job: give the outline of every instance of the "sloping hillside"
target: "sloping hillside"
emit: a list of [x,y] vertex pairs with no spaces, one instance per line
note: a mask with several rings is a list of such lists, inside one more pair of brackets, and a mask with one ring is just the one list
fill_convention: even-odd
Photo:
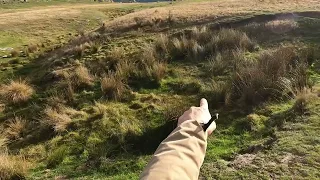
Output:
[[[211,113],[219,113],[221,117],[217,121],[217,129],[209,140],[206,158],[199,179],[277,179],[281,178],[314,179],[320,178],[319,167],[320,152],[317,133],[319,129],[320,35],[316,29],[320,28],[320,7],[317,1],[308,0],[300,1],[262,1],[230,0],[224,1],[212,1],[139,4],[89,4],[59,5],[44,8],[10,9],[0,14],[1,26],[7,34],[0,45],[2,56],[0,60],[0,163],[0,179],[118,179],[138,179],[140,173],[159,144],[175,127],[177,117],[203,97],[208,99]],[[110,18],[102,23],[95,17]],[[47,35],[52,36],[50,42],[43,42]],[[80,23],[90,16],[90,23]],[[20,27],[26,27],[22,34],[18,33]],[[25,37],[21,42],[15,37]],[[84,28],[79,32],[78,27]]]

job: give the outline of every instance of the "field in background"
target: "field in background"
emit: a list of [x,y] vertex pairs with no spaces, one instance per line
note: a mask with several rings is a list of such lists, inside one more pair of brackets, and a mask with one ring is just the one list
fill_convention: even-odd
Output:
[[237,179],[320,178],[319,167],[320,152],[317,133],[319,129],[320,35],[320,4],[312,0],[293,1],[285,0],[267,0],[263,1],[247,0],[228,0],[204,1],[193,1],[150,3],[127,3],[69,2],[35,2],[0,5],[0,127],[0,162],[0,179],[94,179],[136,179],[161,141],[168,135],[175,126],[177,117],[203,97],[208,98],[211,113],[219,112],[218,128],[209,140],[206,158],[200,174],[200,179]]

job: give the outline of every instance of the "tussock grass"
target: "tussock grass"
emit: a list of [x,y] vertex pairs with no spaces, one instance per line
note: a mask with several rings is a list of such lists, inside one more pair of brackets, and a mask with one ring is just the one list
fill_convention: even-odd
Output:
[[1,132],[0,133],[0,154],[5,153],[3,152],[7,152],[8,148],[7,149],[7,145],[9,141],[9,140],[5,135],[5,133]]
[[35,44],[31,44],[27,46],[27,49],[28,53],[33,53],[37,51],[38,51],[38,46]]
[[75,57],[80,58],[84,55],[85,47],[85,46],[81,44],[81,45],[76,46],[71,50],[75,56]]
[[246,33],[237,30],[231,29],[223,29],[219,31],[213,31],[205,26],[201,28],[194,28],[179,35],[169,38],[165,35],[160,35],[159,37],[152,46],[153,50],[147,49],[145,50],[149,57],[154,56],[154,59],[158,59],[161,60],[165,59],[170,60],[181,60],[185,59],[190,60],[195,60],[202,61],[208,58],[208,57],[217,56],[217,53],[228,51],[236,50],[247,51],[253,51],[256,45],[254,41],[249,38]]
[[98,42],[91,42],[90,45],[91,51],[92,53],[96,53],[100,51],[102,47],[102,45]]
[[93,108],[94,113],[96,116],[103,117],[105,115],[107,107],[105,107],[107,106],[99,102],[95,102],[95,106]]
[[34,93],[34,89],[25,81],[22,80],[16,81],[11,80],[10,83],[1,85],[0,88],[0,95],[1,99],[7,103],[11,103],[16,104],[23,102],[24,102],[30,99]]
[[109,74],[107,75],[101,79],[101,89],[104,95],[108,98],[114,100],[119,100],[124,96],[125,90],[126,92],[128,88],[127,86],[123,81],[121,77],[117,76],[114,74]]
[[299,27],[299,24],[293,19],[286,19],[282,20],[275,20],[267,22],[264,26],[269,30],[275,33],[281,33],[281,34],[295,29]]
[[15,49],[12,49],[10,52],[11,57],[16,57],[20,55],[20,54],[19,50]]
[[317,98],[317,94],[311,92],[306,89],[303,90],[297,93],[297,95],[295,97],[295,102],[292,108],[293,111],[298,115],[303,116],[301,115],[306,115],[308,113],[310,104],[312,104]]
[[248,37],[246,33],[237,30],[231,29],[223,29],[219,31],[219,32],[216,36],[212,37],[212,43],[217,51],[222,51],[232,49],[239,49],[253,51],[255,46],[255,43]]
[[0,179],[24,179],[27,174],[28,171],[31,166],[31,163],[27,162],[23,157],[9,155],[8,153],[0,153]]
[[73,67],[55,71],[51,74],[54,74],[55,79],[57,79],[56,86],[57,88],[65,98],[69,100],[70,102],[74,100],[74,94],[79,90],[92,87],[94,84],[95,78],[84,65],[80,64]]
[[133,73],[138,70],[137,69],[137,68],[135,64],[131,61],[124,59],[120,61],[119,61],[116,66],[116,75],[122,78],[127,78]]
[[208,63],[207,62],[204,66],[208,74],[215,76],[227,75],[243,66],[244,66],[250,62],[245,59],[245,56],[243,51],[239,49],[235,49],[237,50],[225,51],[216,53],[216,55],[212,56],[211,56],[207,59]]
[[151,65],[149,66],[147,65],[144,67],[148,77],[149,77],[153,80],[154,80],[158,83],[160,83],[161,79],[163,79],[165,75],[167,68],[167,64],[163,62],[156,61]]
[[[140,76],[145,77],[150,81],[154,81],[158,84],[160,83],[161,79],[163,79],[166,73],[167,69],[167,63],[165,59],[161,59],[159,55],[156,48],[158,48],[159,53],[160,53],[164,54],[166,50],[165,42],[161,43],[157,42],[156,46],[145,45],[144,50],[142,53],[138,68],[140,67]],[[164,41],[166,40],[162,40],[160,41]]]
[[71,78],[72,83],[75,87],[84,86],[92,86],[93,84],[94,79],[92,75],[91,75],[89,71],[85,66],[81,65],[74,69],[73,73],[70,78]]
[[0,136],[0,178],[1,180],[10,179],[24,179],[27,174],[28,170],[31,168],[32,164],[29,162],[23,157],[19,155],[11,155],[8,153],[8,149],[7,145],[9,141],[5,134],[1,133]]
[[279,99],[291,97],[307,86],[307,65],[306,59],[299,59],[298,55],[294,47],[282,47],[273,51],[266,51],[262,53],[256,62],[248,66],[238,69],[232,79],[232,93],[233,97],[242,103],[249,105],[253,105],[270,99]]
[[109,65],[109,69],[114,70],[115,70],[116,64],[117,64],[122,61],[125,60],[125,55],[126,53],[124,49],[120,47],[116,48],[115,48],[109,51],[106,55],[106,61],[107,61]]
[[49,106],[48,106],[45,108],[43,113],[44,123],[49,125],[53,127],[56,132],[62,132],[66,131],[69,126],[72,122],[73,119],[77,119],[79,118],[81,119],[85,117],[86,115],[86,113],[82,111],[78,111],[72,108],[65,106],[61,104],[58,104],[53,107]]
[[13,140],[22,137],[24,132],[27,128],[28,122],[24,119],[20,117],[14,117],[14,119],[12,119],[8,120],[6,127],[5,132],[6,137]]
[[45,117],[44,117],[47,124],[53,126],[54,130],[57,132],[61,132],[66,131],[66,130],[72,121],[70,117],[67,114],[59,112],[59,111],[51,107],[47,107],[44,111]]

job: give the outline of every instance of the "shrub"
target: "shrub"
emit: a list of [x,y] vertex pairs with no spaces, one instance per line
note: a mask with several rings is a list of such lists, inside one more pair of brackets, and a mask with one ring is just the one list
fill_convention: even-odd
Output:
[[30,99],[34,92],[34,89],[24,81],[20,80],[19,81],[15,81],[11,80],[11,82],[0,86],[0,97],[5,101],[9,103],[13,103],[15,104],[19,103],[24,102]]
[[121,78],[113,74],[108,74],[108,75],[102,78],[101,81],[101,89],[103,93],[107,98],[115,100],[120,100],[123,96],[125,92],[128,88]]
[[20,52],[17,50],[15,49],[13,49],[10,51],[11,57],[15,57],[19,56]]
[[28,170],[31,166],[32,165],[28,162],[22,157],[9,155],[8,153],[0,153],[0,179],[25,179],[25,177],[27,174]]
[[27,121],[24,119],[20,117],[15,117],[15,118],[8,121],[7,126],[5,131],[6,137],[8,137],[10,139],[17,139],[23,136],[23,132],[26,130],[27,126]]

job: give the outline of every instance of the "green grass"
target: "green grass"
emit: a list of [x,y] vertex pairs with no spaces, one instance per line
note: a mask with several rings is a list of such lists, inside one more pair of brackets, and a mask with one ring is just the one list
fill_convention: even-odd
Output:
[[[159,81],[159,87],[150,86],[144,81],[140,80],[137,87],[131,87],[134,92],[128,95],[120,102],[103,99],[98,74],[91,87],[78,87],[74,89],[74,97],[71,101],[61,96],[59,102],[52,100],[52,96],[58,96],[65,93],[65,89],[60,90],[58,82],[51,79],[41,79],[58,67],[43,68],[43,61],[35,58],[43,52],[55,46],[62,45],[75,36],[80,27],[88,32],[100,27],[100,19],[112,19],[141,9],[167,5],[166,3],[124,5],[116,8],[107,7],[91,8],[80,8],[81,14],[75,18],[52,19],[48,22],[43,21],[24,24],[12,25],[0,28],[0,47],[18,47],[32,43],[47,43],[46,47],[40,47],[40,52],[32,54],[28,57],[19,57],[19,62],[15,64],[8,64],[8,70],[0,71],[0,78],[1,82],[22,77],[33,81],[37,93],[28,103],[17,106],[8,106],[6,110],[0,113],[1,124],[8,116],[19,115],[38,125],[30,129],[31,138],[26,136],[11,145],[30,156],[35,152],[40,153],[29,160],[35,161],[35,167],[30,172],[26,179],[53,179],[60,176],[72,179],[137,179],[159,144],[170,132],[174,127],[175,122],[169,121],[172,115],[178,116],[191,105],[198,105],[198,100],[203,96],[211,98],[206,92],[210,83],[210,75],[206,74],[205,68],[206,64],[200,61],[169,61],[167,72],[165,77]],[[219,106],[210,108],[212,113],[219,112],[220,117],[217,121],[217,129],[209,139],[206,157],[200,176],[206,179],[267,179],[271,176],[275,178],[316,178],[320,176],[317,169],[320,150],[318,145],[319,141],[317,134],[319,130],[319,97],[307,104],[308,114],[301,116],[294,113],[292,109],[295,100],[282,100],[266,102],[250,110],[240,108]],[[107,56],[114,47],[124,47],[123,54],[130,60],[134,60],[139,64],[139,53],[143,48],[144,43],[155,40],[158,32],[147,33],[133,31],[113,37],[109,40],[102,43],[100,51],[94,53],[87,51],[76,60],[66,55],[65,60],[67,65],[60,69],[73,67],[80,63],[87,65]],[[320,26],[319,18],[299,18],[298,22],[300,27],[294,31],[283,34],[265,33],[273,39],[261,43],[262,39],[256,39],[261,45],[257,52],[244,54],[250,59],[255,59],[260,51],[278,46],[282,43],[293,43],[298,46],[316,46],[320,44],[319,33],[315,30]],[[78,112],[85,112],[85,115],[72,117],[72,122],[66,131],[55,134],[51,128],[43,125],[43,111],[48,105],[54,107],[60,104],[69,107]],[[33,3],[27,4],[15,4],[10,9],[8,4],[2,8],[15,12],[34,6],[43,7],[51,3]],[[255,157],[253,161],[239,168],[235,163],[239,155],[249,153]],[[277,139],[270,146],[266,145],[255,153],[251,153],[250,148],[263,144],[275,138]],[[319,55],[311,72],[314,79],[319,79],[318,69]],[[1,68],[14,58],[0,59]],[[224,81],[228,78],[223,76],[213,77],[216,81]],[[51,5],[71,5],[53,1]],[[38,132],[43,132],[47,136],[41,137]],[[172,34],[178,30],[168,30]],[[36,140],[31,139],[36,136]]]

